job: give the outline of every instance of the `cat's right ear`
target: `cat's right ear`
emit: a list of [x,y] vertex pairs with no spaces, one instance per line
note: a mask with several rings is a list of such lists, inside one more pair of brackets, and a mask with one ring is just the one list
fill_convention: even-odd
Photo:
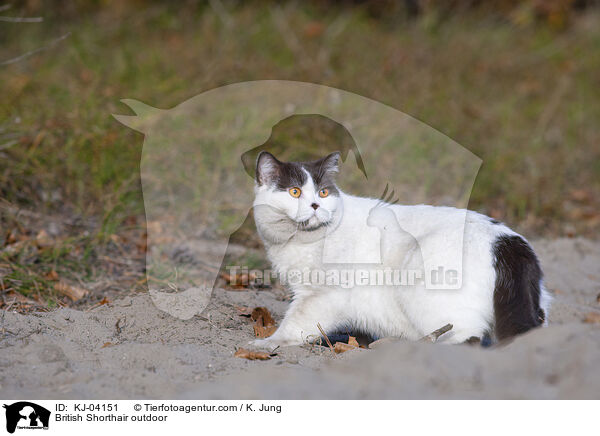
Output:
[[256,181],[259,185],[268,185],[274,182],[278,178],[279,174],[280,163],[270,152],[262,151],[257,158],[255,175]]

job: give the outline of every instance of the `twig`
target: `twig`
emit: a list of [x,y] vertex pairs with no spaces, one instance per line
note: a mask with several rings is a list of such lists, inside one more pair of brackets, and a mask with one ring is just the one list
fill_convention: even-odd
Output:
[[69,32],[52,41],[48,44],[44,46],[26,53],[17,57],[1,62],[0,66],[12,64],[20,61],[32,55],[42,51],[48,49],[70,36],[71,32]]
[[325,339],[331,351],[334,355],[336,354],[334,350],[334,348],[326,333],[325,333],[320,324],[321,323],[317,323],[317,326],[321,333]]
[[120,326],[122,319],[120,318],[116,321],[115,325],[117,333],[117,335],[120,335],[122,330],[121,326]]
[[43,17],[12,17],[0,16],[0,21],[8,22],[21,23],[34,23],[43,22]]
[[435,343],[438,339],[441,336],[449,331],[453,328],[453,324],[446,324],[446,325],[438,329],[422,338],[421,341]]

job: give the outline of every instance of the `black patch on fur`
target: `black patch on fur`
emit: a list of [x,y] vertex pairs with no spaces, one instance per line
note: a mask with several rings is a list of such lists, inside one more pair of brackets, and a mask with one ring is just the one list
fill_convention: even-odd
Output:
[[545,315],[540,306],[540,284],[542,277],[542,272],[537,259],[530,245],[522,237],[505,235],[498,238],[493,245],[494,265],[496,272],[496,279],[494,295],[495,330],[497,340],[503,340],[527,331],[542,324]]
[[489,221],[493,224],[497,225],[502,224],[502,222],[497,220],[493,218],[489,218]]

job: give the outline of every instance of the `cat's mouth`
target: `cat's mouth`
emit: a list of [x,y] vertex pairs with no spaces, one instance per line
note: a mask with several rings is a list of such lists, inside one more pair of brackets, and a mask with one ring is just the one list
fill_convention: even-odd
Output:
[[330,224],[332,220],[321,221],[315,214],[309,218],[305,220],[298,222],[299,229],[303,231],[314,231],[322,227],[324,227]]

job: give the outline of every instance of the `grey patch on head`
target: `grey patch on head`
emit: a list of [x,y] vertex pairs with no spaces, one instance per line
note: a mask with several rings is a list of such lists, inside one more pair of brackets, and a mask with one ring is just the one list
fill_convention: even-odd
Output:
[[315,161],[301,163],[302,167],[310,174],[316,189],[317,190],[327,188],[329,191],[329,195],[339,195],[339,191],[335,183],[335,176],[339,170],[340,152],[334,152],[325,157]]
[[274,186],[279,190],[286,190],[293,187],[302,187],[307,181],[306,175],[302,168],[301,164],[293,162],[288,163],[280,161],[268,152],[264,151],[259,154],[257,159],[256,170],[256,180],[259,185],[267,185]]
[[306,162],[284,162],[280,161],[269,152],[264,151],[259,154],[257,159],[256,170],[256,180],[259,185],[267,184],[276,187],[276,189],[283,191],[293,187],[301,187],[306,183],[307,179],[306,172],[310,174],[316,190],[327,188],[329,191],[329,195],[339,195],[339,191],[336,187],[334,177],[338,170],[340,155],[339,151],[332,153],[325,157],[318,160]]

